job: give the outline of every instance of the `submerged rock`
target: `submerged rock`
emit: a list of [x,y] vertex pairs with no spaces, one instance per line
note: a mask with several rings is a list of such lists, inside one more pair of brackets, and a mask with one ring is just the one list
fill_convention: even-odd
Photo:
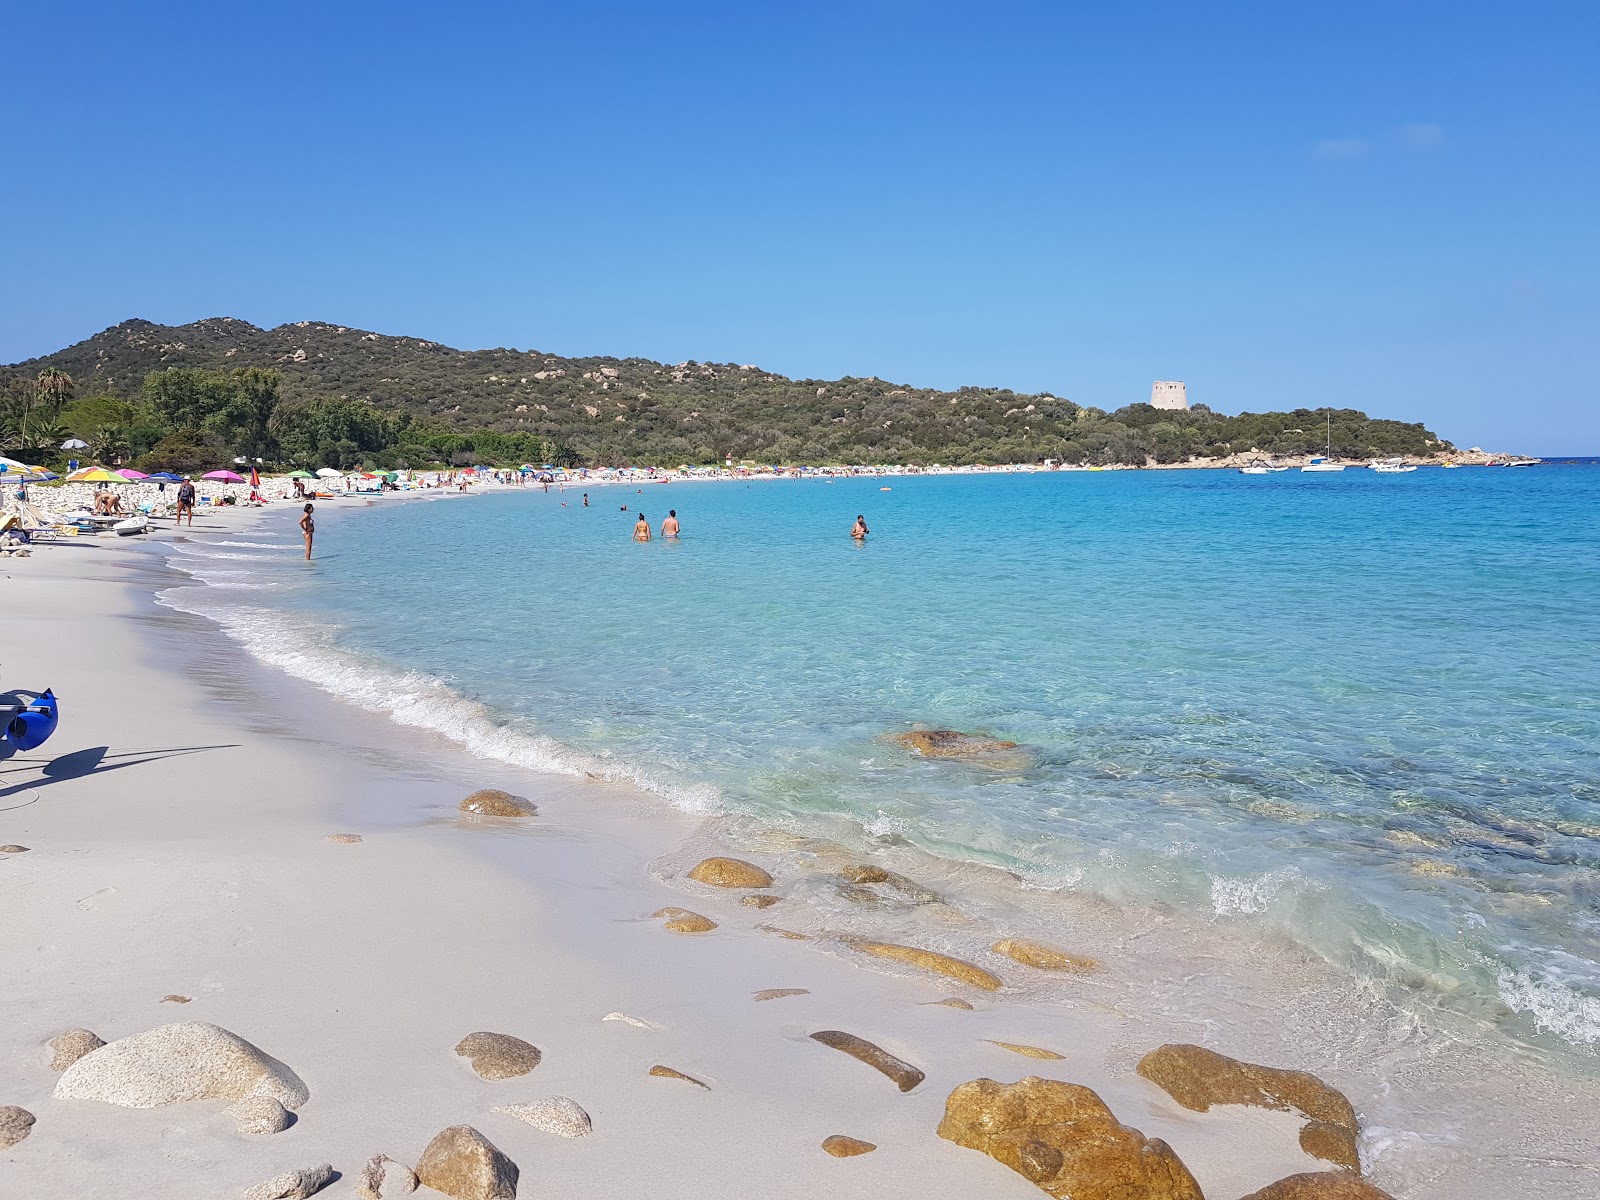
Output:
[[838,1158],[852,1157],[872,1152],[877,1149],[876,1144],[847,1136],[835,1134],[825,1138],[822,1143],[822,1149],[827,1153]]
[[854,865],[841,868],[840,875],[848,882],[858,884],[866,884],[885,883],[890,879],[890,873],[886,869],[872,865]]
[[938,1136],[989,1155],[1061,1200],[1203,1200],[1199,1186],[1168,1145],[1121,1124],[1091,1088],[1030,1076],[1010,1086],[983,1078],[957,1086],[947,1100],[945,1115],[938,1128]]
[[420,1183],[457,1200],[515,1200],[519,1173],[517,1166],[476,1129],[465,1124],[445,1129],[433,1138],[416,1165],[415,1172]]
[[709,1085],[694,1077],[663,1065],[658,1064],[651,1067],[648,1072],[649,1076],[673,1079],[688,1082],[709,1090]]
[[335,1173],[330,1163],[315,1166],[285,1173],[248,1189],[244,1193],[244,1200],[303,1200],[321,1190],[334,1180]]
[[853,940],[847,943],[860,952],[926,969],[989,991],[997,991],[1003,986],[1001,980],[992,973],[973,964],[936,952],[895,944]]
[[941,1000],[925,1003],[938,1006],[944,1006],[966,1011],[974,1011],[973,1004],[963,999],[955,997],[950,997]]
[[484,789],[475,792],[463,799],[458,806],[459,812],[475,815],[512,818],[536,815],[536,806],[526,799],[498,789]]
[[132,1108],[149,1108],[183,1101],[212,1098],[236,1101],[252,1095],[270,1098],[295,1111],[309,1099],[309,1090],[293,1071],[239,1036],[209,1023],[192,1022],[167,1025],[106,1044],[72,1064],[60,1078],[54,1093],[56,1099],[94,1100]]
[[1065,1056],[1050,1050],[1025,1044],[1019,1044],[996,1040],[986,1039],[990,1044],[1026,1057],[1044,1060],[1064,1060]]
[[1095,970],[1099,965],[1096,959],[1086,956],[1076,955],[1049,945],[1026,939],[1008,938],[996,942],[992,948],[993,952],[1007,956],[1017,962],[1037,969],[1082,972]]
[[810,935],[789,930],[768,924],[763,924],[755,927],[761,931],[770,933],[789,940],[810,940]]
[[279,1101],[269,1097],[251,1096],[239,1101],[225,1111],[237,1121],[237,1132],[250,1135],[268,1135],[280,1132],[287,1128],[291,1122],[290,1114]]
[[984,737],[953,730],[915,730],[892,735],[891,740],[905,748],[925,757],[965,759],[993,759],[998,757],[1015,758],[1014,752],[1020,750],[1019,743]]
[[1359,1170],[1357,1143],[1360,1128],[1353,1107],[1345,1096],[1310,1073],[1266,1067],[1236,1060],[1199,1046],[1170,1043],[1146,1055],[1137,1066],[1138,1073],[1158,1085],[1183,1107],[1204,1113],[1212,1104],[1237,1104],[1298,1112],[1311,1122],[1301,1134],[1301,1146],[1308,1154]]
[[669,906],[656,911],[652,916],[656,918],[666,917],[664,928],[676,933],[690,934],[708,932],[717,928],[717,923],[702,915],[685,909]]
[[86,1055],[107,1044],[90,1030],[74,1027],[52,1037],[47,1044],[51,1052],[50,1069],[56,1072],[62,1072]]
[[872,864],[861,864],[844,867],[839,874],[847,885],[887,885],[913,904],[943,903],[943,896],[903,875]]
[[1394,1200],[1389,1194],[1351,1173],[1343,1171],[1326,1171],[1299,1174],[1280,1180],[1241,1199],[1243,1200]]
[[851,1056],[881,1072],[895,1083],[902,1092],[910,1092],[926,1078],[922,1071],[867,1040],[842,1031],[825,1030],[810,1034],[813,1039]]
[[772,886],[773,880],[770,874],[759,866],[737,859],[725,857],[711,857],[702,861],[689,872],[689,878],[708,885],[727,888],[766,888]]
[[868,886],[848,883],[841,883],[836,886],[835,890],[839,897],[848,901],[870,907],[877,906],[883,902],[883,898]]
[[766,894],[748,894],[741,898],[741,904],[745,906],[760,909],[765,909],[779,902],[780,897]]
[[801,988],[773,988],[755,991],[752,996],[755,1001],[765,1001],[799,995],[810,994],[809,989]]
[[456,1055],[468,1058],[472,1068],[482,1079],[499,1080],[525,1075],[541,1063],[541,1053],[535,1046],[523,1040],[507,1034],[489,1032],[476,1032],[466,1036],[454,1047]]
[[16,1106],[0,1106],[0,1149],[5,1149],[20,1142],[29,1136],[36,1119],[31,1112]]
[[531,1126],[562,1137],[573,1138],[587,1136],[592,1130],[591,1119],[585,1110],[574,1101],[566,1097],[557,1096],[537,1100],[530,1103],[495,1107],[490,1111],[511,1116]]
[[364,1167],[356,1183],[357,1195],[364,1200],[389,1200],[414,1193],[418,1186],[418,1180],[411,1168],[383,1154],[379,1154],[372,1157]]

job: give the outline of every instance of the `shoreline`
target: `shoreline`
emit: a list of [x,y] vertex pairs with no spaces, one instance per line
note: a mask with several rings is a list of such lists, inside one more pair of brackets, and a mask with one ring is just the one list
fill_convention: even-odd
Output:
[[[889,846],[866,851],[951,898],[882,920],[805,907],[861,849],[677,811],[625,786],[537,773],[472,757],[439,735],[408,730],[260,665],[206,619],[157,608],[154,592],[183,583],[127,545],[86,543],[114,554],[28,565],[28,615],[46,621],[69,596],[86,640],[60,667],[75,713],[47,749],[62,757],[85,745],[224,746],[248,763],[223,777],[275,779],[271,797],[250,789],[225,808],[203,752],[49,783],[52,809],[0,811],[0,838],[33,846],[0,866],[7,903],[74,957],[73,969],[35,965],[0,993],[27,1020],[0,1038],[3,1060],[34,1064],[42,1039],[78,1023],[109,1039],[174,1019],[216,1020],[301,1071],[313,1094],[297,1125],[264,1143],[243,1143],[207,1105],[194,1104],[186,1150],[207,1163],[205,1179],[162,1175],[165,1196],[214,1195],[223,1176],[242,1187],[322,1155],[348,1176],[377,1151],[411,1162],[432,1132],[461,1120],[478,1125],[541,1186],[558,1179],[565,1194],[604,1196],[660,1178],[644,1164],[670,1164],[668,1194],[705,1191],[704,1165],[724,1142],[763,1146],[757,1179],[724,1180],[729,1195],[918,1190],[929,1195],[1039,1196],[1022,1178],[932,1135],[949,1088],[968,1079],[1042,1074],[1094,1086],[1124,1122],[1170,1142],[1213,1197],[1238,1196],[1285,1174],[1326,1167],[1299,1152],[1292,1127],[1256,1109],[1187,1114],[1130,1068],[1161,1040],[1213,1041],[1202,1021],[1161,1015],[1194,981],[1169,978],[1165,996],[1130,969],[1154,944],[1182,957],[1185,930],[1159,913],[1122,913],[1097,977],[1056,986],[1004,968],[1006,990],[987,998],[905,970],[878,970],[836,935],[892,933],[969,956],[968,876]],[[50,1074],[18,1067],[27,1106],[41,1121],[31,1138],[0,1156],[0,1170],[21,1162],[33,1195],[91,1195],[119,1169],[158,1171],[134,1144],[175,1118],[47,1100]],[[1359,1077],[1359,1065],[1295,1061],[1289,1026],[1270,1065],[1310,1070],[1345,1090],[1369,1124],[1364,1149],[1379,1185],[1389,1185],[1394,1147],[1435,1136],[1388,1120],[1422,1108],[1426,1063],[1413,1062],[1410,1101],[1381,1096],[1393,1081]],[[600,1142],[562,1143],[486,1110],[556,1091],[575,1097],[597,1120],[650,1147],[634,1164],[566,1152]],[[814,1052],[805,1035],[811,1025],[858,1031],[929,1071],[929,1082],[898,1101]],[[529,1036],[549,1058],[529,1082],[486,1085],[459,1068],[448,1048],[475,1027]],[[784,900],[763,914],[682,878],[697,859],[724,850],[771,868]],[[1435,1156],[1391,1181],[1398,1195],[1502,1195],[1509,1180]],[[478,786],[501,786],[536,799],[542,815],[516,827],[459,819],[453,802]],[[1035,897],[1015,888],[1011,912],[1044,907],[1060,941],[1116,923],[1104,901]],[[156,976],[205,976],[206,948],[244,929],[265,952],[212,971],[205,987],[190,982],[194,1005],[160,1004]],[[619,1044],[710,1081],[713,1095],[687,1128],[685,1099],[618,1052]],[[117,947],[142,905],[171,910],[194,944]],[[1222,994],[1284,964],[1283,947],[1255,946],[1259,962],[1191,962]],[[721,928],[688,938],[665,932],[647,913],[675,902],[706,912]],[[867,1137],[883,1149],[844,1164],[821,1157],[816,1141],[831,1131]],[[93,694],[96,661],[113,661],[141,710]],[[53,643],[7,655],[9,687],[58,654]],[[375,1031],[357,1053],[338,1041],[351,1027],[307,1029],[346,1011]],[[1062,1063],[1017,1059],[985,1039],[1055,1047]],[[1586,1180],[1548,1166],[1543,1195],[1577,1195]],[[751,989],[808,985],[812,995],[754,1005]],[[531,994],[560,1017],[550,1035],[528,1027]],[[248,882],[218,906],[216,859]],[[81,1144],[36,1159],[56,1120]],[[1245,1058],[1246,1030],[1223,1028],[1215,1048]],[[163,962],[131,979],[104,976],[144,955]],[[317,1002],[297,1011],[280,993],[302,979]],[[599,1019],[616,1009],[665,1027],[650,1031]],[[771,936],[767,923],[823,935],[809,944]],[[117,861],[130,847],[156,860],[149,875]],[[974,1013],[929,1003],[951,993],[970,997]],[[183,742],[160,739],[173,724],[209,733]],[[38,959],[24,941],[5,950],[8,962]],[[346,829],[367,839],[346,847],[321,840]],[[175,638],[193,649],[178,672],[170,663]],[[56,795],[76,795],[74,811],[55,812]],[[268,886],[290,876],[304,895]]]

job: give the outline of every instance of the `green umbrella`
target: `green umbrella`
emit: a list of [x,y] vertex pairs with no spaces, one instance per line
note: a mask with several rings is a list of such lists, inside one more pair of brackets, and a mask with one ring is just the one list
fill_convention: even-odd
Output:
[[312,473],[304,470],[296,470],[289,473],[287,477],[290,478],[309,479],[315,477]]

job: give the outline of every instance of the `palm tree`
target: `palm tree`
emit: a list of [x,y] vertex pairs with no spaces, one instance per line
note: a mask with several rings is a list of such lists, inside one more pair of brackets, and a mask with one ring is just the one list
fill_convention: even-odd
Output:
[[50,408],[52,419],[58,418],[62,407],[74,397],[75,385],[71,375],[58,367],[50,367],[40,371],[37,377],[37,402]]

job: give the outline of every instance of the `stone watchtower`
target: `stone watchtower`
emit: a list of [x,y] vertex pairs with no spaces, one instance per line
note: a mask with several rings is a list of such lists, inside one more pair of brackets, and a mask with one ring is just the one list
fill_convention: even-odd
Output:
[[1157,381],[1153,383],[1150,403],[1153,408],[1165,410],[1186,410],[1190,407],[1187,400],[1185,383],[1181,381]]

